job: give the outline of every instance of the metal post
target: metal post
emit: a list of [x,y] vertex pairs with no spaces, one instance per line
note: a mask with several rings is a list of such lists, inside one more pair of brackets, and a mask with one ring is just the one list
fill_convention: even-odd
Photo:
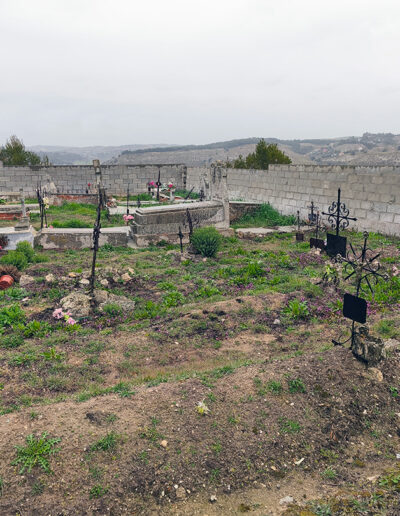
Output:
[[129,215],[129,184],[128,182],[127,193],[126,210],[126,215]]
[[100,186],[98,186],[98,201],[96,221],[94,226],[93,233],[93,251],[92,266],[91,271],[89,292],[93,299],[95,277],[95,270],[96,262],[98,247],[99,237],[101,229],[101,195]]

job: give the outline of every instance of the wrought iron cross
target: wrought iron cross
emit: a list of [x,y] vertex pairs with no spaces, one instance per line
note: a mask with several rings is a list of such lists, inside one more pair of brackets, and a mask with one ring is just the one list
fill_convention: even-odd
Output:
[[160,180],[160,176],[161,172],[159,167],[158,175],[158,179],[156,183],[157,189],[157,201],[161,200],[160,199],[160,187],[162,184]]
[[[371,280],[375,286],[380,278],[386,280],[388,279],[388,275],[379,273],[380,267],[380,263],[377,261],[381,253],[374,254],[373,250],[367,246],[367,241],[369,236],[368,232],[364,232],[363,235],[364,239],[363,246],[360,253],[356,252],[352,244],[350,242],[350,247],[351,251],[347,253],[346,259],[339,255],[337,258],[338,261],[344,263],[344,270],[345,274],[349,273],[343,280],[347,280],[355,276],[356,281],[357,297],[361,291],[366,292],[365,288],[368,288],[371,293],[373,293],[373,289],[371,285]],[[367,286],[364,288],[363,283]]]
[[368,232],[364,232],[364,241],[360,252],[358,254],[350,242],[350,249],[345,259],[340,255],[337,256],[337,262],[344,264],[343,270],[347,276],[343,279],[345,281],[355,276],[356,296],[345,294],[344,301],[343,315],[352,320],[352,326],[350,338],[343,342],[333,340],[334,345],[342,345],[351,340],[351,348],[353,349],[355,342],[355,322],[366,323],[367,303],[364,299],[359,297],[360,290],[364,292],[368,289],[373,295],[373,285],[376,285],[380,279],[388,280],[388,275],[379,272],[381,266],[378,260],[381,253],[374,254],[373,250],[367,247]]
[[300,212],[301,211],[297,210],[297,227],[299,233],[300,231]]
[[309,221],[312,225],[316,220],[317,215],[316,215],[314,210],[318,208],[314,203],[315,202],[311,201],[311,205],[307,208],[311,210],[309,214]]
[[332,229],[336,229],[336,236],[339,236],[339,231],[346,229],[349,225],[349,220],[356,221],[358,218],[349,217],[349,209],[347,209],[345,204],[341,202],[341,190],[339,187],[338,192],[338,197],[337,201],[334,201],[328,209],[328,213],[322,212],[322,214],[328,216],[328,220],[330,224]]

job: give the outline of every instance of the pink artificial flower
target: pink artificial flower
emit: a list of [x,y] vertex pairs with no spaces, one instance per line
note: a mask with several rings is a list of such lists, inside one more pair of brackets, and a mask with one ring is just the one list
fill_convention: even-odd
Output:
[[49,229],[53,229],[53,225],[49,225],[48,227]]
[[169,189],[172,189],[173,188],[173,184],[171,183],[170,183],[167,185]]
[[72,325],[76,324],[76,321],[71,317],[69,317],[67,321],[66,320],[67,324]]
[[154,187],[155,186],[155,182],[154,181],[150,181],[152,182],[149,182],[149,186]]
[[53,314],[52,314],[54,318],[59,319],[63,318],[64,316],[62,309],[63,308],[58,308],[53,311]]
[[124,221],[127,222],[134,219],[133,215],[129,215],[125,214],[123,216]]

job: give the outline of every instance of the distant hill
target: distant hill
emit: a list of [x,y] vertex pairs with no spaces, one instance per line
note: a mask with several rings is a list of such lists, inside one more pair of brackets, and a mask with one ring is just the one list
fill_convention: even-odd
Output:
[[119,155],[125,151],[134,151],[138,149],[144,149],[156,147],[161,149],[164,144],[130,144],[132,145],[112,146],[93,146],[81,147],[53,146],[39,145],[28,147],[28,149],[36,153],[42,157],[47,155],[51,163],[55,165],[70,165],[91,164],[93,159],[100,159],[101,162],[105,162]]
[[[358,165],[376,166],[389,165],[400,165],[400,136],[389,133],[365,133],[360,137],[346,137],[327,139],[282,140],[275,138],[264,138],[269,143],[274,143],[289,156],[294,164],[313,164]],[[219,160],[223,161],[236,159],[240,154],[244,156],[253,151],[260,137],[219,142],[202,145],[191,145],[168,147],[158,147],[123,151],[120,156],[110,161],[111,163],[132,164],[161,163],[184,163],[190,166],[203,166]]]
[[[93,159],[98,158],[101,162],[111,164],[160,164],[183,163],[189,166],[206,166],[218,160],[224,161],[236,159],[240,154],[244,156],[254,151],[256,145],[260,138],[255,137],[243,139],[232,140],[201,145],[162,145],[158,144],[139,145],[84,147],[62,147],[36,146],[28,148],[41,155],[48,154],[51,164],[90,164]],[[374,166],[393,165],[400,165],[400,135],[395,135],[391,133],[364,133],[361,137],[356,136],[327,139],[282,140],[275,138],[264,138],[269,143],[274,143],[289,156],[294,164],[313,164],[358,165]]]

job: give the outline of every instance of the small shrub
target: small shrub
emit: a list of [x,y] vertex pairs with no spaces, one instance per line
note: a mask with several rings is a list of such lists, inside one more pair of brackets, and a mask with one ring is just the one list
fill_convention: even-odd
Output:
[[17,453],[17,457],[12,463],[12,465],[22,465],[18,473],[22,475],[26,470],[29,474],[34,466],[40,466],[46,473],[51,473],[49,462],[49,457],[60,450],[54,446],[62,439],[56,438],[49,438],[47,433],[45,431],[41,436],[37,437],[31,434],[26,437],[26,446],[16,446]]
[[25,255],[25,254],[15,250],[16,251],[10,251],[5,255],[1,257],[0,261],[2,264],[11,265],[15,266],[18,270],[22,271],[23,270],[27,267],[28,263],[28,261]]
[[32,263],[33,262],[35,257],[35,253],[33,249],[31,244],[27,241],[20,241],[16,246],[16,251],[21,253],[24,254],[27,259],[28,263]]
[[191,239],[191,243],[196,251],[200,253],[203,257],[215,257],[220,247],[222,238],[218,231],[213,227],[205,227],[201,228],[195,229],[192,235]]

